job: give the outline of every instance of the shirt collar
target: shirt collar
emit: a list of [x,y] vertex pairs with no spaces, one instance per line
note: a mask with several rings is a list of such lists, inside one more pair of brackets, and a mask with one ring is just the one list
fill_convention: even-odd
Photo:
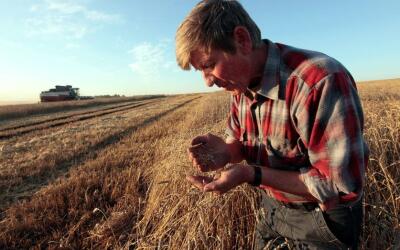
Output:
[[281,60],[280,51],[276,44],[266,39],[262,41],[264,41],[267,46],[267,57],[261,82],[261,88],[257,92],[257,94],[261,95],[274,100],[278,100],[280,92],[280,64]]

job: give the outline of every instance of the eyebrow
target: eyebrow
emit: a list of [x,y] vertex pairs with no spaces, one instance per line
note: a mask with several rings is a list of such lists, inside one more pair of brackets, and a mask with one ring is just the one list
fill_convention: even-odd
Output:
[[200,67],[204,67],[204,65],[209,64],[212,60],[213,59],[209,56],[207,56],[207,58],[200,61],[199,65]]
[[198,63],[196,63],[198,67],[196,67],[193,63],[192,66],[197,70],[201,70],[204,66],[205,64],[210,62],[212,59],[210,55],[205,55],[201,58],[200,59]]
[[203,60],[198,63],[194,64],[191,65],[197,70],[202,70],[203,67],[204,69],[204,65],[209,61],[207,60]]

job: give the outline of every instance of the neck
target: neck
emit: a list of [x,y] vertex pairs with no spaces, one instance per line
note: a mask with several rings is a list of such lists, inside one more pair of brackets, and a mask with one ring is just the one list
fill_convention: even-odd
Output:
[[253,51],[253,58],[252,60],[254,63],[252,68],[254,69],[253,77],[251,79],[248,86],[248,90],[253,94],[253,97],[257,91],[261,88],[261,81],[263,76],[265,64],[266,62],[268,50],[266,43],[262,43],[262,46],[258,48]]

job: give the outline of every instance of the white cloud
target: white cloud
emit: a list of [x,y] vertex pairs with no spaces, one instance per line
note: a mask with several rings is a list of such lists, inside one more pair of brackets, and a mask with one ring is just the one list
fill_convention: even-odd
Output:
[[116,15],[113,15],[97,11],[93,10],[88,10],[84,12],[87,19],[94,21],[108,22],[113,23],[111,22],[116,22],[120,21],[120,16]]
[[41,7],[38,5],[33,5],[30,7],[30,11],[33,12],[39,11],[37,10]]
[[79,39],[85,36],[88,32],[88,26],[82,25],[78,23],[70,21],[67,17],[61,16],[56,16],[49,15],[39,18],[31,18],[26,20],[27,25],[31,28],[26,33],[31,36],[40,35],[51,35],[55,36],[60,35],[70,39]]
[[91,9],[86,6],[66,0],[44,0],[44,2],[30,6],[30,12],[32,13],[32,17],[26,19],[27,30],[27,34],[31,36],[44,35],[51,35],[59,37],[63,37],[69,39],[81,39],[89,33],[93,32],[100,27],[99,24],[108,24],[121,21],[120,15],[110,14],[93,9]]
[[129,67],[136,73],[145,79],[158,79],[161,70],[171,69],[175,63],[166,59],[166,51],[168,47],[168,41],[163,41],[155,45],[148,42],[144,42],[136,46],[128,52],[133,55],[133,63],[129,64]]
[[60,13],[67,14],[73,14],[85,11],[86,9],[84,6],[77,4],[69,2],[62,1],[46,0],[47,5],[47,9],[50,10],[56,11]]

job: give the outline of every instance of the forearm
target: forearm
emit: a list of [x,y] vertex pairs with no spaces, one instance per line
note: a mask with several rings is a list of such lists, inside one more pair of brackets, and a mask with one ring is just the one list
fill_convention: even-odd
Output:
[[[262,169],[262,185],[269,186],[275,189],[288,193],[298,195],[310,200],[316,200],[309,192],[307,187],[301,179],[300,176],[300,172],[289,171],[279,170],[264,166],[260,166]],[[243,151],[242,149],[243,145],[240,141],[235,140],[231,141],[226,141],[227,148],[230,154],[230,163],[237,163],[241,162],[244,158]],[[244,166],[244,175],[248,182],[252,182],[254,178],[254,169],[248,166]]]
[[[221,171],[220,177],[212,178],[208,176],[189,176],[188,180],[197,187],[202,190],[208,192],[214,192],[221,194],[226,192],[235,187],[244,183],[254,183],[255,175],[254,168],[247,165],[239,164],[234,164]],[[262,171],[261,185],[269,186],[281,191],[301,196],[311,201],[318,201],[308,192],[307,188],[302,181],[299,173],[279,170],[272,169],[268,167],[261,167]]]
[[[262,175],[261,184],[267,186],[271,187],[278,190],[303,197],[309,200],[313,200],[318,201],[309,193],[308,189],[300,177],[300,173],[299,172],[279,170],[268,167],[261,166],[262,171]],[[246,171],[245,176],[247,176],[249,183],[254,179],[254,169],[251,167],[245,167]]]
[[262,167],[262,184],[269,186],[284,192],[301,196],[311,200],[316,200],[309,192],[307,187],[304,183],[300,177],[300,172],[289,171],[279,170],[267,167]]

